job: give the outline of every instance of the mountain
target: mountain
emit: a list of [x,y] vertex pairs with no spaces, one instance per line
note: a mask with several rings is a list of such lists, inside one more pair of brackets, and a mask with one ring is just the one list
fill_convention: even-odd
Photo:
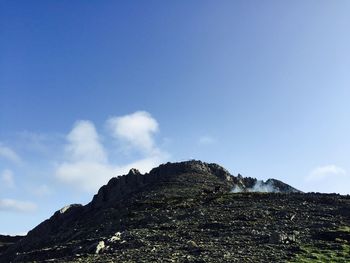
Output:
[[329,262],[338,260],[343,262],[350,261],[350,197],[331,194],[304,193],[278,180],[270,179],[265,182],[241,175],[233,176],[221,166],[192,160],[178,163],[166,163],[144,174],[133,168],[128,174],[111,179],[107,185],[101,187],[90,203],[84,206],[77,204],[67,206],[55,212],[53,216],[40,224],[15,243],[6,247],[0,255],[0,262],[177,262],[299,262],[321,258]]

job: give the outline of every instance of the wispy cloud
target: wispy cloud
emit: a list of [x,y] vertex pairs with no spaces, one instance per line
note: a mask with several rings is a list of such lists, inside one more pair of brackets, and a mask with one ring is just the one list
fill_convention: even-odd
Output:
[[0,143],[0,157],[4,158],[17,164],[21,162],[21,159],[19,155],[12,149]]
[[332,178],[347,175],[346,170],[338,166],[334,165],[327,165],[323,166],[320,166],[313,169],[306,178],[306,181],[321,181],[327,178]]
[[17,140],[19,144],[19,147],[23,148],[24,150],[29,151],[34,153],[45,154],[45,155],[50,153],[50,151],[54,150],[55,146],[61,144],[63,139],[64,139],[64,135],[57,133],[52,133],[48,134],[28,131],[22,131],[17,133]]
[[204,136],[200,136],[198,140],[198,144],[203,145],[210,145],[216,143],[217,140],[214,138],[210,136],[206,135]]
[[51,195],[53,192],[49,186],[45,184],[41,184],[43,185],[36,186],[36,187],[29,190],[31,193],[37,196],[41,197]]
[[6,169],[2,171],[0,175],[0,180],[1,184],[8,188],[13,188],[15,187],[14,176],[12,170]]
[[27,201],[22,201],[11,199],[0,199],[0,211],[5,211],[24,212],[32,212],[36,210],[37,209],[37,205],[34,203]]
[[65,183],[76,186],[85,191],[94,192],[102,185],[107,183],[109,179],[120,174],[125,174],[130,168],[136,168],[145,173],[155,166],[163,162],[168,158],[168,154],[162,151],[157,147],[153,136],[158,129],[158,123],[148,112],[136,112],[132,114],[118,117],[113,117],[108,120],[107,124],[114,138],[130,145],[138,150],[143,152],[143,157],[130,163],[124,164],[117,164],[111,163],[108,159],[108,153],[101,142],[100,137],[94,125],[91,121],[78,121],[74,126],[72,130],[67,136],[67,144],[65,148],[65,160],[57,166],[55,174],[58,179]]

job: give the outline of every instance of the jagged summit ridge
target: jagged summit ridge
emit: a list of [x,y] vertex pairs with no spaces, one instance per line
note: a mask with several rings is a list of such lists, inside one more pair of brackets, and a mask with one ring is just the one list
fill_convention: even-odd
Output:
[[[150,185],[155,185],[164,182],[172,182],[179,181],[178,177],[185,174],[187,175],[190,180],[192,175],[197,180],[206,175],[211,175],[204,183],[215,183],[219,182],[229,190],[233,185],[234,178],[226,169],[219,165],[214,163],[208,163],[197,160],[189,160],[191,161],[177,162],[173,163],[169,162],[152,169],[149,173],[142,174],[137,169],[133,168],[128,172],[128,174],[110,179],[107,185],[102,186],[94,197],[91,203],[92,206],[100,206],[108,202],[113,202],[120,199],[134,192],[141,190]],[[198,182],[191,181],[193,184]]]
[[203,162],[199,160],[188,160],[190,161],[178,162],[173,163],[169,162],[165,164],[162,164],[158,167],[152,169],[149,174],[161,174],[164,176],[175,175],[183,173],[191,173],[208,174],[212,174],[216,176],[222,180],[231,180],[231,175],[226,169],[219,165],[215,163],[209,163]]
[[268,179],[266,182],[249,177],[243,177],[242,175],[234,176],[229,173],[226,169],[219,165],[214,163],[208,163],[197,160],[191,160],[182,162],[166,163],[154,168],[148,173],[143,174],[133,167],[128,174],[112,178],[107,185],[102,186],[89,205],[96,207],[117,201],[132,193],[139,191],[153,185],[153,186],[161,183],[180,182],[184,184],[183,180],[187,182],[186,187],[191,187],[202,183],[202,187],[208,186],[212,190],[215,188],[225,192],[279,192],[288,193],[300,191],[276,179]]

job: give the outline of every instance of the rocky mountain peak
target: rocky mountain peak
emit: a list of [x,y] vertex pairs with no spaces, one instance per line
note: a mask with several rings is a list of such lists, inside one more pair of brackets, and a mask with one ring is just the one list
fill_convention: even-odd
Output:
[[169,162],[161,165],[151,170],[149,174],[161,174],[166,177],[171,176],[175,176],[179,174],[185,174],[183,173],[192,174],[211,174],[217,177],[222,180],[231,180],[230,177],[231,175],[226,169],[219,165],[214,163],[209,163],[203,162],[199,160],[188,160],[190,161],[176,162],[173,163]]
[[141,174],[140,171],[135,168],[131,168],[128,173],[129,177],[130,176]]
[[204,162],[196,160],[192,160],[188,161],[171,163],[169,162],[152,169],[149,173],[141,174],[137,169],[133,168],[128,172],[128,174],[113,178],[109,181],[107,185],[102,186],[98,192],[94,197],[90,205],[97,207],[104,205],[107,203],[113,203],[133,193],[143,190],[148,187],[155,187],[160,184],[173,182],[182,183],[184,187],[191,187],[197,184],[202,184],[203,188],[206,185],[220,184],[226,186],[227,192],[232,187],[233,177],[226,169],[217,164]]
[[197,160],[191,160],[180,162],[169,162],[152,169],[149,173],[142,174],[137,169],[133,168],[125,175],[113,178],[109,181],[107,185],[102,186],[98,192],[94,197],[90,205],[94,207],[104,206],[109,203],[114,203],[121,200],[129,195],[137,192],[146,190],[151,187],[156,187],[165,183],[181,185],[181,189],[192,188],[201,189],[207,191],[214,191],[216,189],[222,189],[219,191],[228,192],[299,192],[298,190],[280,181],[274,179],[270,179],[265,182],[252,177],[244,177],[240,174],[236,176],[231,175],[226,169],[219,165],[214,163],[208,163]]
[[[104,245],[117,250],[129,245],[128,243],[115,244],[111,240],[119,240],[125,238],[125,230],[142,227],[147,227],[149,223],[156,225],[162,223],[166,230],[174,216],[178,216],[179,222],[185,222],[187,217],[181,215],[201,207],[206,209],[209,201],[215,207],[219,201],[213,201],[221,196],[225,198],[231,196],[230,192],[270,192],[293,193],[299,191],[284,183],[274,179],[270,179],[265,182],[251,177],[233,176],[224,168],[217,164],[195,160],[163,164],[144,174],[133,168],[126,174],[113,178],[105,185],[101,187],[90,203],[84,206],[75,204],[60,209],[50,218],[40,224],[14,245],[9,247],[2,258],[15,259],[19,262],[48,258],[47,250],[39,250],[48,246],[55,248],[64,244],[64,249],[57,250],[53,249],[49,254],[54,257],[60,257],[82,253],[97,253],[106,249]],[[159,211],[167,212],[178,209],[177,214],[159,216]],[[122,238],[120,232],[124,230]],[[219,214],[220,209],[214,214]],[[202,213],[198,210],[199,216]],[[162,210],[158,210],[161,205]]]

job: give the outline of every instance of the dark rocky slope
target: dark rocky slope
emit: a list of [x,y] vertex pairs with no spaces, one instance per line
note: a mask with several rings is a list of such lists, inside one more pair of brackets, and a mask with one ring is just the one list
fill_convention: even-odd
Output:
[[[350,232],[350,196],[316,194],[304,194],[284,183],[273,179],[263,182],[250,178],[232,176],[223,168],[215,164],[209,164],[198,161],[164,164],[144,175],[133,169],[127,175],[111,179],[107,185],[102,187],[87,206],[73,205],[59,210],[50,218],[29,232],[27,236],[8,248],[0,257],[0,262],[44,262],[49,260],[56,262],[278,262],[310,260],[323,257],[327,261],[346,262],[350,260],[349,252]],[[258,187],[263,190],[269,189],[275,193],[252,193]],[[230,193],[232,189],[239,189],[240,193]]]
[[5,251],[11,246],[16,243],[21,239],[24,237],[22,236],[14,236],[4,235],[0,235],[0,255]]

